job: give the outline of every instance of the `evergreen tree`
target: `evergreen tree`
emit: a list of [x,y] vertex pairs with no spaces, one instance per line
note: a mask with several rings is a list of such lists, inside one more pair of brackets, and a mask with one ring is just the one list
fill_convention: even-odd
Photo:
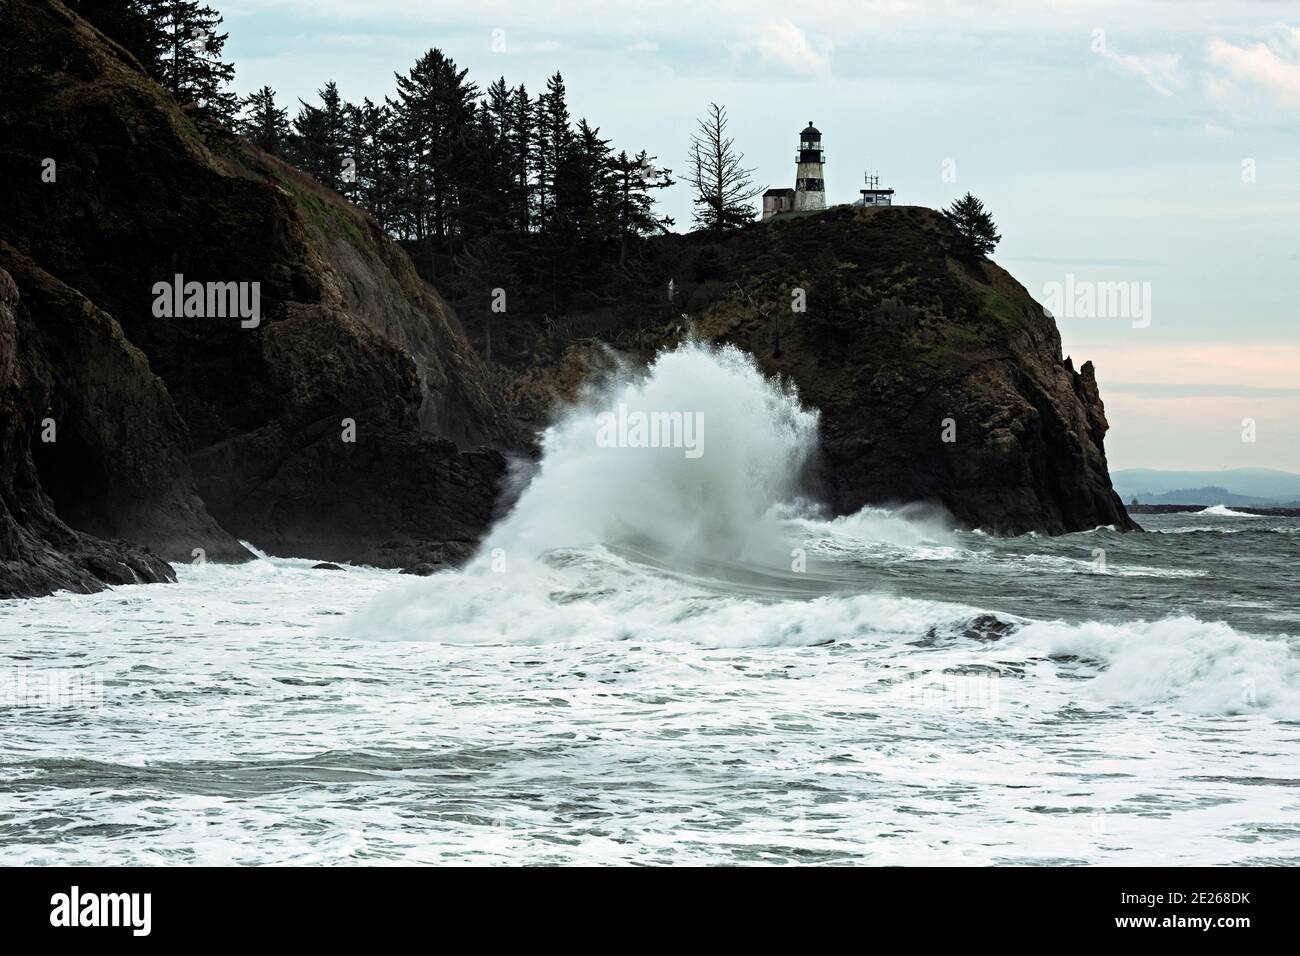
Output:
[[1001,239],[991,215],[985,210],[982,202],[968,192],[965,196],[955,201],[950,208],[944,210],[944,214],[977,254],[985,257],[992,252]]
[[615,235],[615,190],[609,141],[599,136],[599,129],[591,127],[585,118],[579,121],[576,131],[564,154],[558,157],[555,180],[555,209],[579,237],[597,240]]
[[[328,81],[325,87],[318,92],[322,105],[319,111],[319,132],[318,155],[324,183],[337,191],[343,191],[344,175],[351,177],[346,181],[351,182],[355,176],[355,158],[345,155],[346,119],[348,106],[343,100],[334,81]],[[345,158],[351,162],[345,165]]]
[[515,227],[521,231],[528,231],[532,222],[530,213],[534,192],[530,178],[530,160],[533,152],[536,106],[530,98],[525,86],[522,84],[513,91],[509,102],[506,141],[512,185],[510,206]]
[[726,135],[728,121],[725,109],[711,102],[707,115],[698,122],[697,132],[692,135],[687,180],[695,189],[695,221],[701,228],[720,232],[743,225],[753,219],[754,211],[750,201],[762,191],[750,180],[753,170],[742,167],[743,153],[736,152],[733,140]]
[[459,169],[456,176],[455,234],[459,243],[463,244],[473,238],[509,229],[509,189],[508,173],[499,147],[500,135],[489,105],[485,101],[472,111],[469,121],[461,133],[459,151]]
[[341,192],[346,176],[354,176],[355,160],[345,166],[344,160],[345,126],[348,107],[343,100],[334,81],[329,81],[324,88],[318,91],[322,106],[314,106],[300,100],[300,111],[294,122],[293,150],[296,164],[323,185]]
[[611,163],[614,188],[614,211],[619,241],[619,262],[625,262],[628,242],[631,237],[666,231],[675,223],[670,217],[656,217],[653,211],[654,191],[676,185],[671,178],[671,170],[660,170],[654,165],[656,157],[651,157],[643,150],[630,159],[624,150]]
[[357,205],[363,205],[362,196],[366,189],[371,161],[369,144],[363,128],[363,108],[344,102],[342,108],[340,135],[340,159],[341,167],[338,190],[341,194]]
[[536,112],[536,130],[533,147],[538,228],[545,230],[555,216],[557,170],[567,154],[573,140],[564,82],[558,71],[547,82],[547,91],[539,97]]
[[512,92],[502,77],[490,85],[480,108],[479,126],[480,132],[475,144],[475,161],[481,165],[475,189],[485,230],[493,232],[508,231],[514,227],[517,219],[514,200],[515,188],[512,139]]
[[275,93],[268,85],[242,100],[243,112],[236,126],[237,131],[252,143],[272,155],[283,156],[289,144],[290,128],[286,110],[276,106]]
[[442,245],[458,232],[461,196],[468,173],[462,152],[473,121],[478,89],[455,64],[438,49],[425,53],[407,75],[397,75],[397,100],[389,102],[394,111],[396,134],[405,174],[399,203],[415,239],[435,238]]
[[345,156],[353,159],[354,181],[345,184],[345,194],[373,215],[381,229],[387,229],[391,202],[392,184],[395,174],[391,167],[391,112],[386,105],[378,106],[366,97],[361,106],[346,107]]
[[216,10],[195,0],[160,0],[153,6],[164,42],[159,55],[159,81],[181,105],[192,103],[225,125],[230,126],[238,109],[239,99],[226,88],[233,79],[234,66],[220,59],[228,34],[218,32],[223,19]]
[[322,159],[323,143],[325,137],[323,120],[320,109],[299,99],[299,111],[292,124],[289,155],[290,161],[301,170],[321,182],[324,176]]
[[508,158],[510,151],[510,134],[512,118],[512,92],[507,85],[504,76],[489,85],[483,105],[487,119],[493,134],[493,157],[505,168],[509,168]]

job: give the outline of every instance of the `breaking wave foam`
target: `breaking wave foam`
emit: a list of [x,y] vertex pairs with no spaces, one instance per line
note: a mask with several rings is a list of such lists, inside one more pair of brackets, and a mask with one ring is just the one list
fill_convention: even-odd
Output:
[[[734,349],[690,344],[662,354],[641,374],[626,373],[588,392],[544,433],[542,461],[510,513],[490,534],[478,556],[463,570],[445,572],[390,591],[343,624],[347,632],[372,639],[474,644],[569,644],[610,641],[681,642],[724,648],[855,644],[882,658],[937,653],[936,648],[1080,668],[1089,681],[1060,683],[1068,695],[1131,706],[1167,705],[1190,711],[1229,714],[1257,711],[1300,717],[1300,665],[1289,637],[1257,637],[1190,617],[1120,623],[1045,621],[991,612],[956,602],[897,596],[880,568],[899,569],[899,561],[954,561],[978,574],[995,560],[1030,571],[1091,569],[1080,556],[985,555],[980,537],[955,532],[944,515],[926,510],[866,508],[855,514],[826,520],[797,495],[801,472],[816,449],[817,415],[801,407],[794,391],[765,378],[749,357]],[[621,406],[628,412],[700,413],[703,454],[690,458],[681,447],[613,447],[600,440],[601,415]],[[1115,573],[1158,577],[1195,576],[1203,571],[1132,567]],[[794,568],[790,557],[806,552],[824,564]],[[934,666],[912,656],[906,666]]]
[[[692,343],[660,354],[643,373],[625,375],[590,392],[543,434],[541,466],[508,517],[490,534],[479,560],[492,556],[529,560],[556,548],[647,543],[668,556],[697,555],[714,559],[771,560],[780,555],[782,538],[772,509],[794,498],[801,471],[816,447],[818,415],[802,407],[794,391],[764,377],[751,358],[736,349]],[[700,423],[698,457],[684,447],[612,447],[602,440],[603,417],[620,408],[632,415],[696,414]]]
[[1262,517],[1254,514],[1232,510],[1225,505],[1220,504],[1208,507],[1198,512],[1194,513],[1198,515],[1227,517],[1256,518]]
[[1095,622],[1069,625],[1058,622],[1032,622],[1017,632],[1010,643],[1022,649],[1052,657],[1072,656],[1102,664],[1106,668],[1086,685],[1089,696],[1102,701],[1128,705],[1175,704],[1181,709],[1218,714],[1239,714],[1262,711],[1281,717],[1300,718],[1300,660],[1293,640],[1286,636],[1262,637],[1244,634],[1221,622],[1205,622],[1189,617],[1172,617],[1154,621],[1140,621],[1118,624]]

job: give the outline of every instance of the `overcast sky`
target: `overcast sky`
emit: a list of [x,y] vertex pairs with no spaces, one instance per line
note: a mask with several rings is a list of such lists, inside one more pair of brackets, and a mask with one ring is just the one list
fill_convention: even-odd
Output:
[[[985,0],[959,3],[940,0],[665,0],[661,2],[492,0],[463,4],[410,0],[214,0],[225,16],[240,94],[269,83],[290,104],[334,78],[348,99],[381,99],[421,53],[437,45],[484,87],[499,75],[536,93],[555,69],[564,73],[574,117],[585,116],[620,148],[649,150],[664,168],[682,168],[693,121],[712,99],[728,107],[737,144],[762,185],[792,186],[798,132],[811,118],[824,134],[828,201],[853,201],[868,166],[907,204],[941,207],[968,189],[987,202],[1004,238],[994,257],[1043,302],[1056,283],[1149,282],[1149,309],[1120,318],[1088,317],[1080,304],[1057,313],[1067,353],[1096,363],[1111,426],[1106,446],[1112,467],[1205,468],[1260,466],[1300,471],[1300,3],[1269,0],[1123,0]],[[690,194],[681,184],[666,192],[662,208],[683,226],[690,222]],[[1255,442],[1242,441],[1246,418],[1254,422]]]

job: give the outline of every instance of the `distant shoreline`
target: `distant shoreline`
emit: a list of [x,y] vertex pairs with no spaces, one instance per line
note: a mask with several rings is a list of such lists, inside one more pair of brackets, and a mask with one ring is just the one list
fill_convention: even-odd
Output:
[[[1204,511],[1209,506],[1197,504],[1188,505],[1170,504],[1148,505],[1126,505],[1129,514],[1159,514],[1197,512]],[[1269,517],[1300,517],[1300,508],[1290,507],[1257,507],[1228,505],[1229,510],[1241,513]]]

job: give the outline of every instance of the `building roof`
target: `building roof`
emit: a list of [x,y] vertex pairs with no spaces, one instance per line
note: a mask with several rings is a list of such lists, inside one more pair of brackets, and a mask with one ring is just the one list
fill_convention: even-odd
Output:
[[807,128],[802,131],[801,136],[808,138],[820,138],[821,134],[819,130],[814,127],[813,121],[809,120]]
[[794,189],[790,188],[770,188],[764,192],[763,196],[774,196],[790,194],[794,194]]

